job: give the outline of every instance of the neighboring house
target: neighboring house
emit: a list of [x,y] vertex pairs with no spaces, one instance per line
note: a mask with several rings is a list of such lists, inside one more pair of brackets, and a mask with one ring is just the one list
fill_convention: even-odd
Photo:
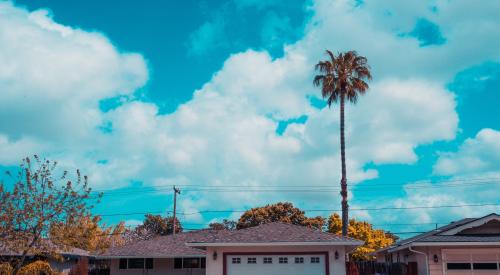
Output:
[[146,241],[141,241],[120,247],[112,248],[98,258],[111,259],[111,275],[118,274],[146,274],[153,275],[157,274],[174,275],[188,274],[199,275],[245,275],[249,274],[272,275],[345,275],[345,255],[364,243],[350,238],[346,238],[301,226],[279,223],[270,223],[237,231],[213,230],[203,230],[159,237]]
[[417,263],[418,275],[459,275],[463,274],[472,275],[476,274],[487,275],[500,275],[500,216],[496,214],[491,214],[480,218],[467,218],[450,224],[429,232],[407,239],[399,241],[393,245],[375,252],[378,262],[390,262]]
[[[60,259],[54,259],[53,257],[41,255],[35,255],[31,254],[27,255],[27,263],[38,259],[46,260],[50,265],[53,270],[59,272],[63,274],[68,274],[72,267],[76,265],[80,259],[89,257],[89,253],[84,250],[76,248],[69,248],[64,251],[57,251],[57,253],[63,257]],[[0,241],[0,262],[13,260],[11,259],[16,258],[20,258],[22,254],[11,251],[3,246]]]

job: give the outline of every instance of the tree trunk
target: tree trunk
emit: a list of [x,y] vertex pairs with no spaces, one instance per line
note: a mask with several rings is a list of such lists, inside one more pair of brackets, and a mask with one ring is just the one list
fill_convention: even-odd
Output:
[[342,197],[342,236],[347,236],[348,232],[348,217],[347,186],[346,170],[345,155],[345,148],[344,125],[344,113],[345,97],[343,93],[340,98],[340,131],[341,153],[341,162],[342,170],[341,187],[341,191],[340,193]]
[[26,250],[22,253],[21,258],[16,264],[14,267],[12,274],[13,275],[17,275],[20,269],[23,265],[26,259],[27,253],[28,251]]

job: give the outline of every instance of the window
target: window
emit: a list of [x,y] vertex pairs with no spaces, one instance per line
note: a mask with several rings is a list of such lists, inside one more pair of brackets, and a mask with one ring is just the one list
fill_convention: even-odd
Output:
[[119,269],[153,269],[153,259],[151,258],[120,258],[119,263]]
[[151,258],[146,258],[145,261],[146,259],[145,264],[145,268],[148,269],[153,269],[153,259]]
[[204,269],[206,268],[206,258],[201,258],[201,268]]
[[473,263],[473,269],[476,270],[497,270],[498,268],[496,263]]
[[257,263],[257,259],[255,258],[248,258],[247,261],[248,264],[256,264]]
[[447,269],[450,270],[470,270],[471,268],[471,264],[469,263],[448,263],[447,265]]
[[175,258],[174,261],[174,269],[182,269],[201,268],[206,268],[206,259],[204,258]]
[[295,263],[298,264],[303,264],[304,262],[304,258],[302,257],[295,257]]
[[119,263],[119,269],[127,269],[127,259],[125,258],[120,258]]
[[320,263],[320,258],[318,257],[311,257],[311,263]]
[[241,258],[232,258],[232,263],[235,264],[241,264]]
[[200,266],[200,258],[183,258],[183,268],[199,268]]
[[174,269],[182,269],[182,260],[184,259],[180,258],[175,258],[174,261]]
[[144,258],[129,258],[128,261],[128,269],[144,269]]
[[268,257],[264,257],[263,259],[263,263],[266,264],[272,264],[272,258]]
[[287,264],[288,262],[288,258],[286,257],[279,257],[279,263],[282,264]]

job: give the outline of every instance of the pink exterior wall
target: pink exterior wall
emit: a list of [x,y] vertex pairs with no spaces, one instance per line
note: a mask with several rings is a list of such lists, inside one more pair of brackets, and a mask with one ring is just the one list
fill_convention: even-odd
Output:
[[[434,247],[412,247],[413,250],[424,252],[428,256],[429,275],[446,275],[444,271],[445,269],[445,264],[443,260],[444,252],[452,250],[457,251],[461,251],[465,253],[476,252],[481,252],[481,249],[496,250],[500,250],[500,247],[486,247],[476,246],[472,247],[462,246],[438,246]],[[419,275],[426,275],[427,273],[424,255],[414,253],[406,249],[396,252],[392,253],[393,262],[397,262],[398,256],[399,255],[400,262],[404,263],[413,262],[417,262]],[[381,253],[377,255],[377,262],[385,262],[385,254]],[[434,262],[434,255],[438,256],[438,263]]]
[[[235,253],[259,253],[266,252],[264,253],[282,252],[293,253],[304,252],[328,252],[329,256],[329,267],[330,275],[346,275],[345,266],[345,246],[267,246],[265,247],[217,247],[207,248],[207,255],[206,259],[207,265],[206,275],[223,275],[223,257],[224,253],[232,252]],[[339,259],[335,259],[335,251],[337,251],[339,255]],[[213,255],[216,251],[218,259],[214,260]]]

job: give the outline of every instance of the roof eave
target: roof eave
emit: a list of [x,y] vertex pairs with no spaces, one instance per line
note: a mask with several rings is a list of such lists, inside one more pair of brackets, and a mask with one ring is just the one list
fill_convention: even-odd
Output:
[[155,258],[164,259],[181,258],[206,257],[206,255],[202,254],[192,254],[188,255],[176,255],[158,256],[138,255],[108,255],[103,255],[95,256],[96,259],[111,259],[130,258]]
[[262,242],[252,243],[248,242],[242,243],[199,243],[188,243],[185,245],[192,247],[236,247],[234,246],[243,247],[269,246],[333,246],[360,246],[365,243],[361,241],[345,241],[343,242]]
[[[407,244],[389,249],[386,251],[390,253],[406,249],[410,247],[434,246],[500,246],[500,242],[414,242]],[[384,251],[379,251],[382,252],[386,252]]]

